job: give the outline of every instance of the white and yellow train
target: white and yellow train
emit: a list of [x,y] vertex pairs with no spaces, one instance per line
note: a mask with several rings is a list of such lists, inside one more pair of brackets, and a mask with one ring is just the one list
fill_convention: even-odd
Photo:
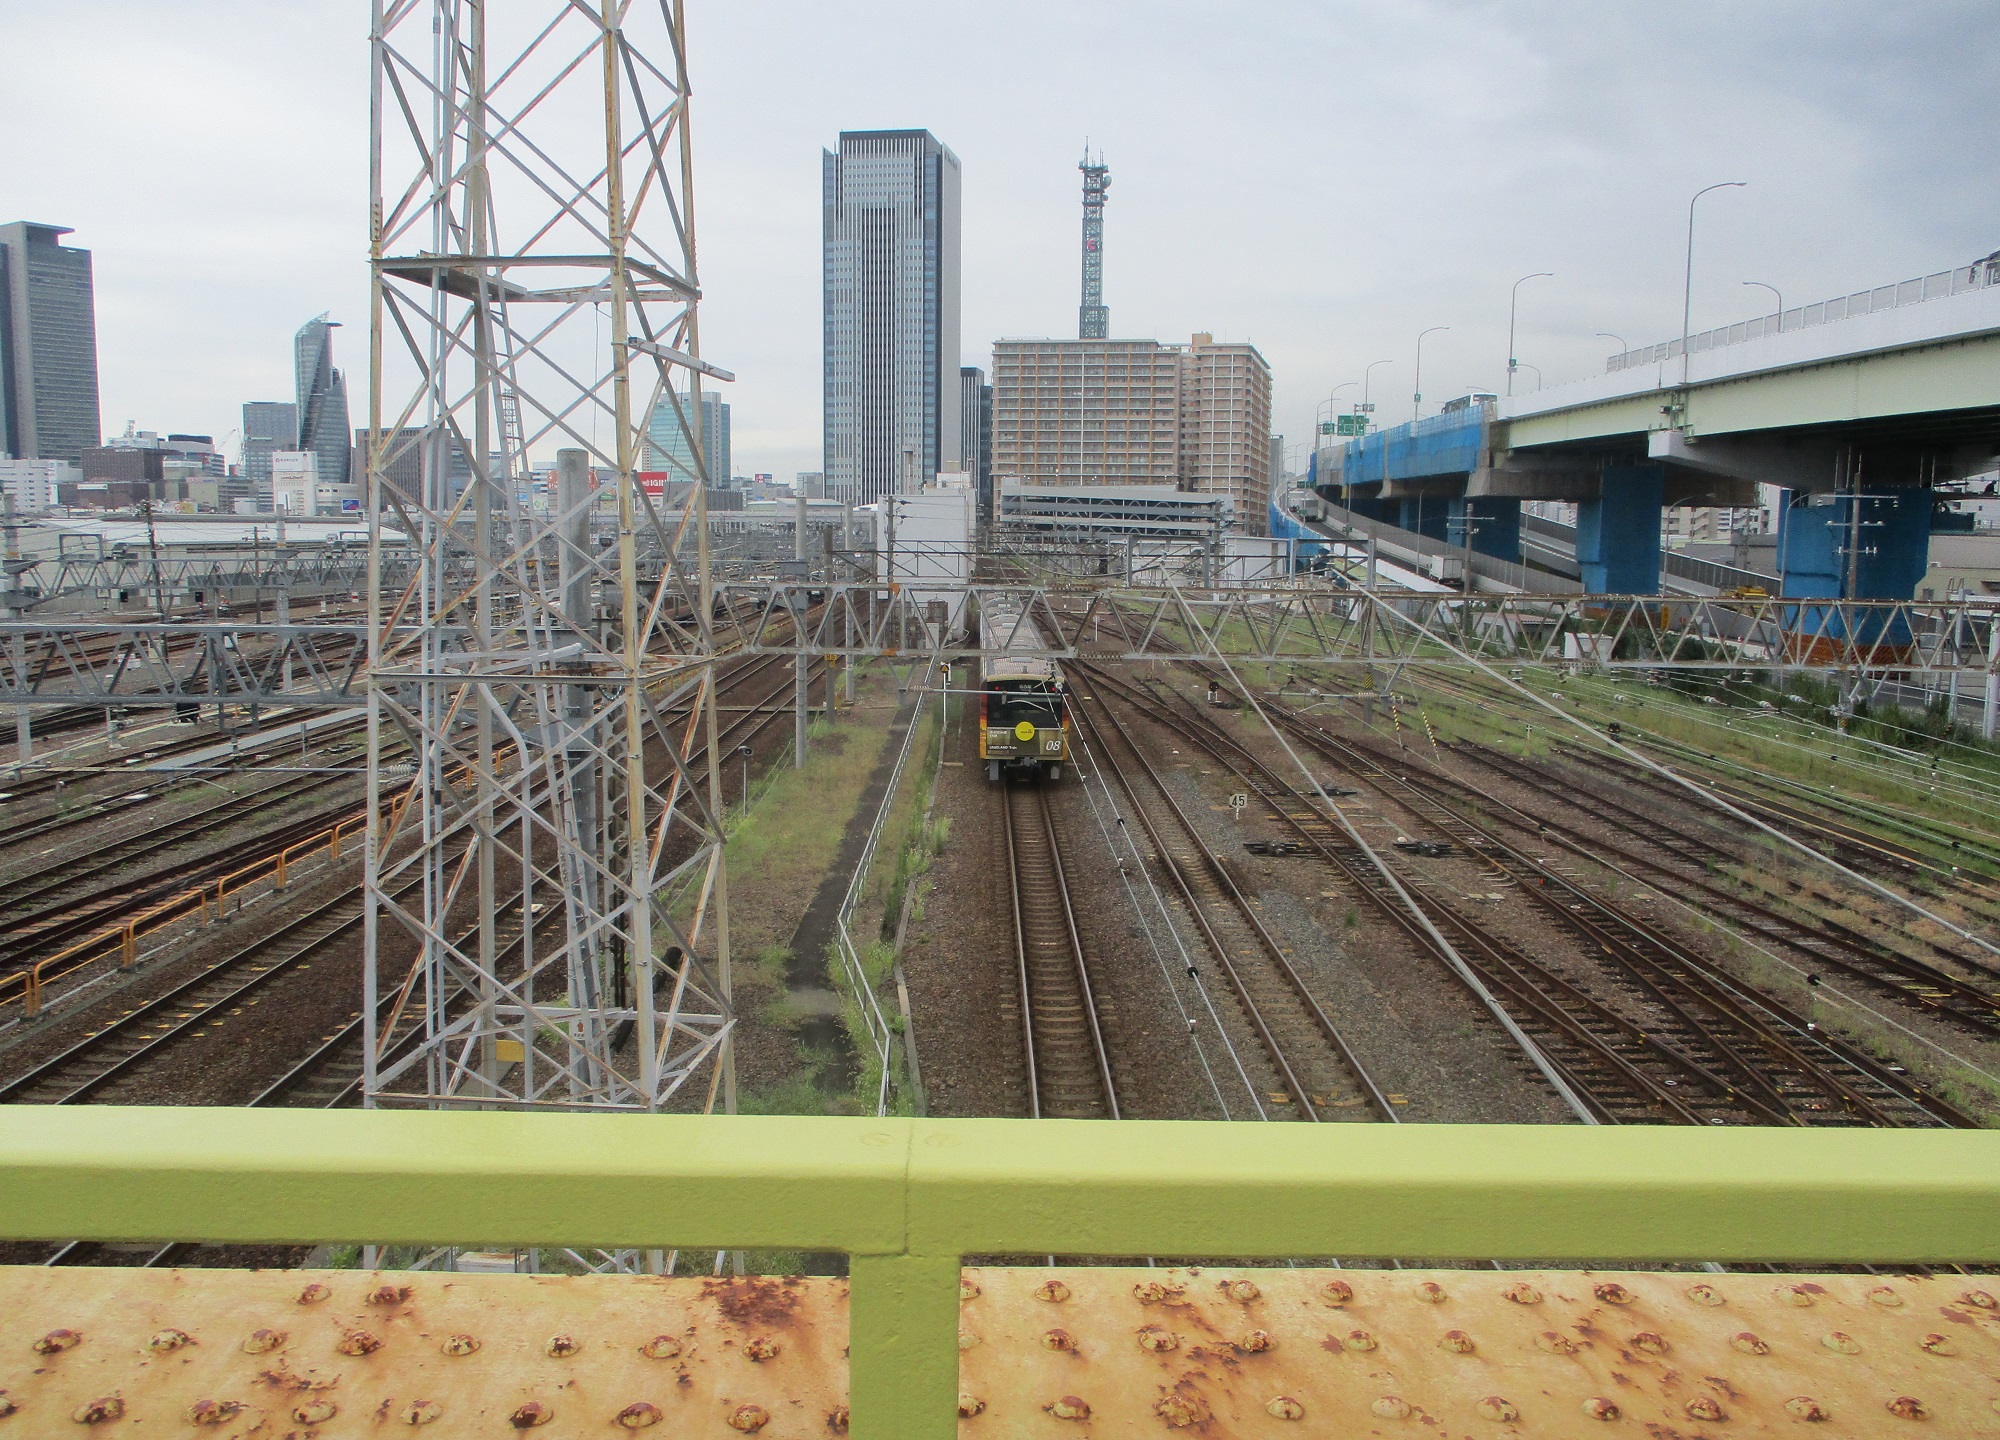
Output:
[[1069,755],[1069,721],[1065,680],[1058,662],[1038,652],[1045,648],[1036,623],[1007,596],[988,596],[983,599],[980,620],[983,652],[979,673],[979,723],[980,755],[991,783],[1006,777],[1040,777],[1058,781]]

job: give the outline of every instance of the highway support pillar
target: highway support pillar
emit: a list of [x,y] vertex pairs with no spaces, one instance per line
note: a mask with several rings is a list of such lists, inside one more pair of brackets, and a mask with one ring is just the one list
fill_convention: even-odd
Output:
[[1585,594],[1653,595],[1659,592],[1660,554],[1660,520],[1664,494],[1664,467],[1654,464],[1604,466],[1599,498],[1577,502],[1576,555]]
[[1513,563],[1520,562],[1521,501],[1517,498],[1481,497],[1448,501],[1447,539],[1451,544],[1468,547],[1475,553]]
[[1447,526],[1452,502],[1441,496],[1410,496],[1399,500],[1399,517],[1396,522],[1402,528],[1440,542],[1448,541]]
[[[1782,596],[1850,600],[1909,600],[1927,570],[1934,493],[1927,485],[1802,496],[1788,489],[1780,497],[1778,553]],[[1849,640],[1863,646],[1909,644],[1907,624],[1900,618],[1870,614],[1856,624],[1857,633],[1850,638],[1838,613],[1807,607],[1798,620],[1808,633],[1823,633],[1828,640]]]

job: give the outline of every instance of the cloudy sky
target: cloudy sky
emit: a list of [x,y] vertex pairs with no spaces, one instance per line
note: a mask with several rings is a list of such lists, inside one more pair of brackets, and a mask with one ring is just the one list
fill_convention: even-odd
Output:
[[[819,467],[819,155],[843,128],[930,127],[964,162],[964,363],[988,364],[994,337],[1075,333],[1079,157],[1086,135],[1113,167],[1105,284],[1114,335],[1182,339],[1197,328],[1257,344],[1275,369],[1277,426],[1297,445],[1326,395],[1371,362],[1383,419],[1408,414],[1416,333],[1443,324],[1423,347],[1426,401],[1503,383],[1510,282],[1534,270],[1556,273],[1522,287],[1517,354],[1553,383],[1593,371],[1610,350],[1678,334],[1687,197],[1718,179],[1751,183],[1702,200],[1693,301],[1695,329],[1762,313],[1765,280],[1794,305],[1961,264],[2000,247],[1993,149],[2000,117],[2000,7],[1989,0],[1494,0],[1260,0],[1256,3],[1085,0],[970,7],[927,0],[689,0],[707,353],[733,370],[735,471],[785,474]],[[366,348],[366,0],[100,0],[91,6],[0,0],[0,216],[69,225],[96,256],[104,424],[228,434],[245,399],[290,397],[290,333],[320,310],[334,313],[358,403]]]

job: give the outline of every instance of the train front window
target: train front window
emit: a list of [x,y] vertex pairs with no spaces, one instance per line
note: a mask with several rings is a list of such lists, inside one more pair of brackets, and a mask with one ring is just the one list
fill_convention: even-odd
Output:
[[1001,690],[994,695],[989,710],[989,724],[997,724],[1012,729],[1025,720],[1042,729],[1060,726],[1060,696],[1043,691],[1023,691]]

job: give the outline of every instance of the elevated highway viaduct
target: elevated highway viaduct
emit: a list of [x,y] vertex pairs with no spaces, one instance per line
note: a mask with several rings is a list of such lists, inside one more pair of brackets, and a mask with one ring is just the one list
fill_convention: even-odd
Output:
[[1416,421],[1322,448],[1313,456],[1311,482],[1323,496],[1358,512],[1502,560],[1519,560],[1522,500],[1570,500],[1578,505],[1576,556],[1586,593],[1659,594],[1662,507],[1756,505],[1759,483],[1780,488],[1778,567],[1784,594],[1808,598],[1909,598],[1924,571],[1939,487],[1991,468],[2000,443],[2000,272],[1976,265],[1691,337],[1614,356],[1602,375]]

